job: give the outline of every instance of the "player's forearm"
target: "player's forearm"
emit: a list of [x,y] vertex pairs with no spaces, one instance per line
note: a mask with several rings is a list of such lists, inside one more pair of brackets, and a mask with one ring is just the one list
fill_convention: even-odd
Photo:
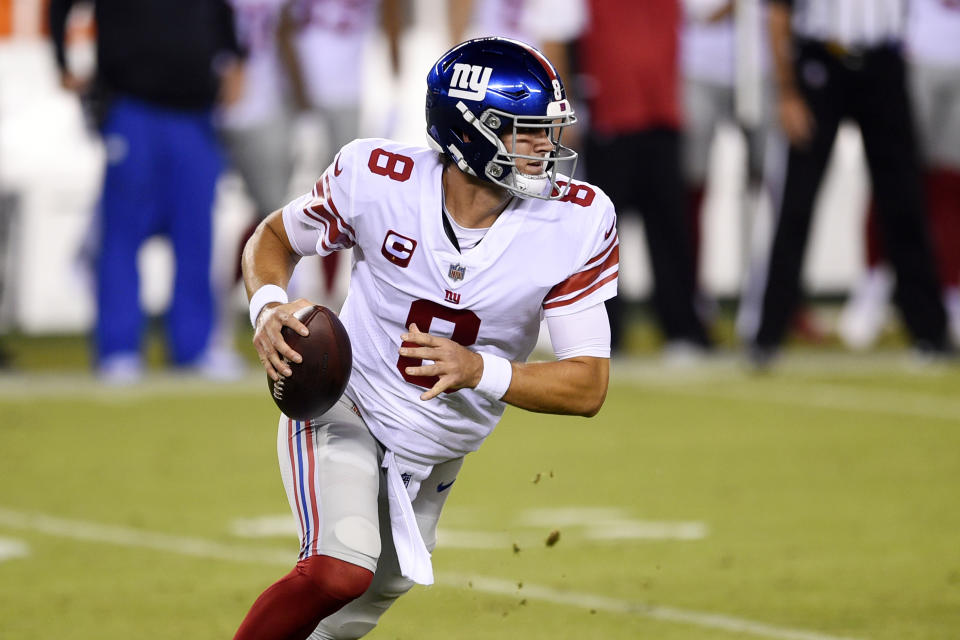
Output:
[[582,357],[552,362],[530,363],[512,363],[513,375],[508,390],[503,399],[506,403],[528,410],[538,412],[592,417],[599,411],[605,399],[609,377],[609,359]]
[[403,20],[399,0],[384,0],[381,6],[381,17],[383,30],[387,40],[391,71],[395,78],[399,76],[401,69],[400,38],[403,25]]
[[276,211],[259,224],[254,233],[244,247],[241,264],[244,282],[248,298],[261,287],[268,284],[274,284],[286,288],[299,256],[292,250],[283,227],[281,212]]
[[791,19],[791,10],[789,6],[779,3],[772,3],[769,8],[768,18],[769,34],[778,93],[782,97],[786,94],[793,94],[796,90],[796,86],[793,68],[793,49]]
[[470,19],[473,4],[472,0],[454,0],[448,3],[448,17],[450,32],[453,39],[454,43],[459,43],[464,39]]
[[295,20],[291,14],[292,8],[292,2],[287,2],[280,13],[277,29],[277,50],[282,69],[285,74],[290,86],[291,92],[295,105],[299,109],[304,110],[310,108],[310,101],[307,95],[303,72],[296,49],[295,42],[297,34],[297,26]]

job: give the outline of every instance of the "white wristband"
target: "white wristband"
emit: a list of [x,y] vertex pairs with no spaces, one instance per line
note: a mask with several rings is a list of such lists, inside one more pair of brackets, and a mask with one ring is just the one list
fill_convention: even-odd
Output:
[[509,360],[489,353],[480,352],[484,367],[480,380],[474,389],[483,396],[491,400],[499,401],[506,394],[512,379],[512,365]]
[[262,285],[251,297],[249,305],[250,319],[252,325],[255,329],[257,325],[257,320],[264,307],[269,303],[278,302],[284,304],[288,302],[288,296],[284,289],[277,285],[272,284]]

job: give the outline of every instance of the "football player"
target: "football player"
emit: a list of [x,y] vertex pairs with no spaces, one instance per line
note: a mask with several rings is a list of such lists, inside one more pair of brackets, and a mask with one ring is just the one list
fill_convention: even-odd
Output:
[[[614,209],[607,195],[592,185],[571,179],[578,156],[560,143],[563,130],[577,121],[555,68],[540,51],[518,41],[495,37],[466,41],[442,55],[427,76],[426,117],[429,148],[407,146],[384,139],[358,139],[343,147],[312,190],[266,218],[246,247],[243,264],[258,357],[272,379],[292,374],[287,362],[301,359],[281,338],[281,327],[307,332],[293,313],[311,303],[302,299],[288,302],[284,287],[298,257],[353,247],[351,282],[340,317],[352,338],[353,369],[346,393],[331,411],[305,422],[280,417],[277,443],[281,473],[299,528],[301,548],[295,568],[258,597],[235,638],[359,638],[372,629],[388,606],[415,583],[432,584],[431,554],[441,511],[466,454],[476,450],[495,427],[507,404],[539,412],[593,417],[604,402],[609,376],[610,330],[603,302],[616,294],[619,248]],[[545,316],[557,361],[526,364]]]
[[[916,0],[910,4],[906,43],[912,104],[919,137],[926,195],[928,220],[939,269],[941,292],[953,341],[960,347],[960,38],[960,0]],[[840,317],[838,332],[848,347],[859,350],[872,347],[889,319],[889,305],[896,283],[881,238],[874,206],[867,213],[865,253],[867,270],[855,285]]]

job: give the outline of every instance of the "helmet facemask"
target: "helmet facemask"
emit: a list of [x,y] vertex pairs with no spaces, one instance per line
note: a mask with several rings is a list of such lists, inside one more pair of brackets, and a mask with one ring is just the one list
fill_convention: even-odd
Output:
[[[528,116],[513,114],[493,108],[488,108],[477,118],[462,101],[456,105],[467,123],[495,147],[495,155],[485,164],[483,177],[520,197],[550,200],[563,198],[569,189],[569,183],[558,187],[558,175],[573,176],[578,162],[578,154],[561,143],[563,129],[576,123],[577,119],[568,102],[564,101],[551,104],[547,112],[556,111],[558,115],[538,116]],[[546,131],[553,149],[545,155],[528,155],[515,152],[518,134],[530,129]],[[517,160],[526,160],[542,162],[542,171],[538,174],[524,173],[517,165]],[[504,133],[508,134],[506,145],[501,137]]]

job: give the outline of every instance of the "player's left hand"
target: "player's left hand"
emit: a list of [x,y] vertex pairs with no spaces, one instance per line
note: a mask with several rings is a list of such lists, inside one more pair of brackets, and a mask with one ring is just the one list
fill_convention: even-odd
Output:
[[246,86],[246,72],[245,65],[239,61],[230,61],[226,63],[221,71],[219,95],[218,97],[221,104],[228,107],[238,103],[243,97]]
[[[411,324],[401,338],[403,342],[399,350],[401,356],[433,361],[433,364],[405,367],[407,375],[432,377],[437,376],[438,380],[431,389],[421,394],[420,399],[425,401],[434,398],[446,390],[475,387],[479,383],[483,369],[483,361],[480,355],[449,339],[421,332],[415,324]],[[409,342],[419,346],[408,346]]]

